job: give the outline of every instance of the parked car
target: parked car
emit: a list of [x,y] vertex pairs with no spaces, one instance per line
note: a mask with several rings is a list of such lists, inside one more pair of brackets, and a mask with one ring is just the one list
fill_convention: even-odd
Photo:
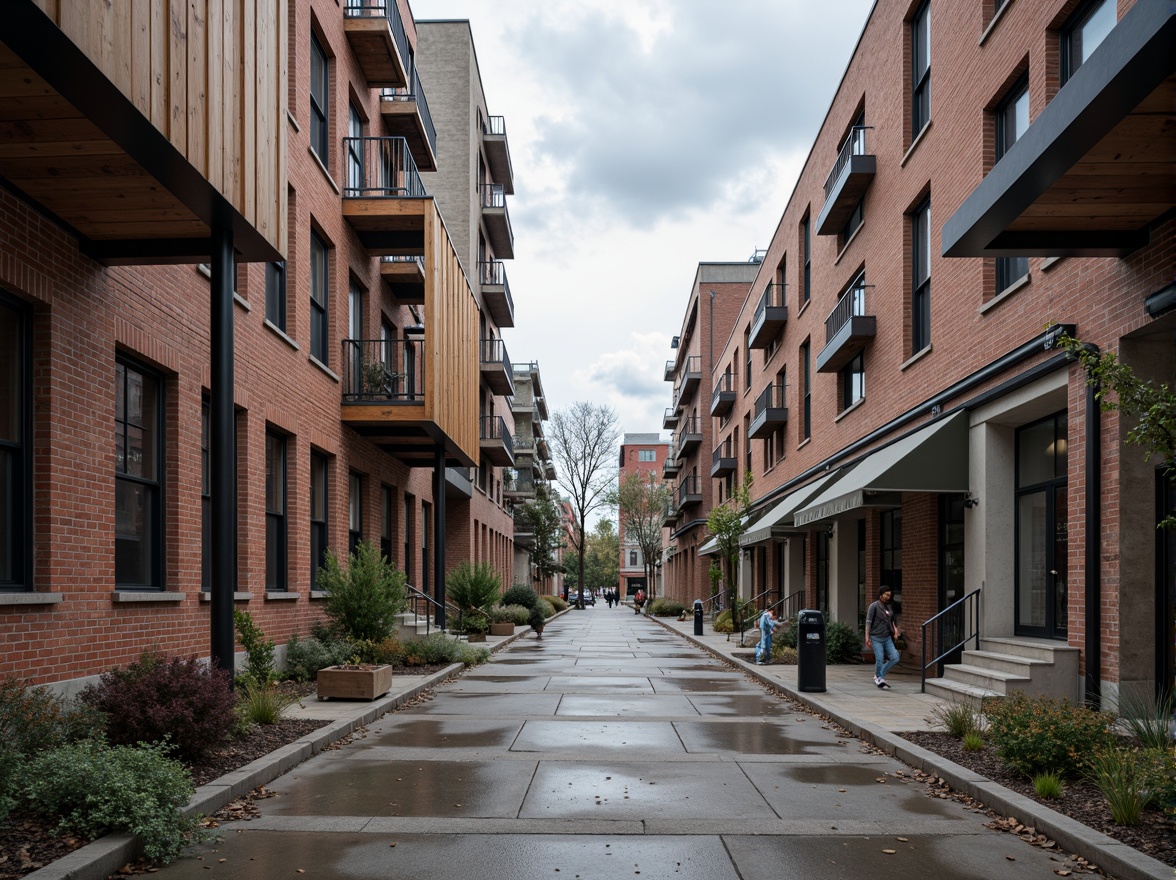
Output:
[[[590,605],[595,606],[596,600],[591,591],[585,590],[583,594],[583,601],[585,605]],[[569,604],[573,604],[577,601],[578,595],[578,591],[573,590],[568,592],[567,600]]]

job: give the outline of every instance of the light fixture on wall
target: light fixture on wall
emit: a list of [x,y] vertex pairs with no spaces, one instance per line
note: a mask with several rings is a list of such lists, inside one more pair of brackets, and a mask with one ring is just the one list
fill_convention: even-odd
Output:
[[831,523],[825,530],[824,534],[827,539],[833,539],[835,532],[835,526]]
[[964,507],[970,509],[979,505],[979,499],[970,493],[967,493],[963,502]]

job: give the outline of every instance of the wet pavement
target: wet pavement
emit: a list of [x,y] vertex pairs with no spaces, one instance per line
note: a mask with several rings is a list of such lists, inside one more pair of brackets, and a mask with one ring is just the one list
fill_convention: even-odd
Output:
[[913,872],[940,880],[986,877],[1052,879],[1061,865],[1046,852],[984,827],[985,817],[949,800],[929,798],[906,766],[767,690],[740,670],[711,658],[653,621],[604,606],[563,615],[548,626],[542,642],[529,635],[453,682],[436,687],[434,699],[383,717],[349,744],[322,753],[268,784],[276,796],[258,802],[261,818],[222,826],[223,839],[158,872],[160,878],[448,878],[469,874],[489,878],[838,878],[909,878]]

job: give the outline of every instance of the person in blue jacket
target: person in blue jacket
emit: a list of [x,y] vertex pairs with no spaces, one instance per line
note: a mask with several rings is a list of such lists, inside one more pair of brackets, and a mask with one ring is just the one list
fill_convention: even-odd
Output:
[[759,622],[759,627],[761,634],[761,639],[756,648],[756,665],[763,665],[771,663],[772,651],[772,636],[781,623],[777,620],[775,611],[770,609],[762,613]]

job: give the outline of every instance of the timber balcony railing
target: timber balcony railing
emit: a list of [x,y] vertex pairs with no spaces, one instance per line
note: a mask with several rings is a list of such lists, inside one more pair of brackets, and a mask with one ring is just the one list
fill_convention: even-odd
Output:
[[683,419],[677,437],[675,448],[677,456],[680,457],[702,443],[702,432],[701,417],[695,417]]
[[726,371],[716,381],[710,406],[710,416],[722,416],[729,412],[732,408],[736,398],[735,381],[735,374]]
[[825,202],[817,219],[816,230],[819,235],[836,234],[841,231],[875,175],[876,167],[876,156],[867,153],[866,132],[871,129],[867,126],[853,126],[846,137],[824,186]]
[[483,299],[496,326],[501,327],[514,327],[514,304],[503,262],[499,260],[483,261],[478,263],[478,275]]
[[515,392],[513,370],[503,340],[495,338],[485,338],[480,341],[480,370],[483,378],[494,393],[503,396],[512,396]]
[[748,428],[748,437],[753,440],[768,437],[787,422],[788,414],[786,403],[786,384],[771,384],[765,388],[755,401],[753,418]]
[[343,193],[344,198],[403,198],[424,197],[426,193],[415,161],[404,137],[347,137],[342,140],[347,164],[347,178]]
[[512,436],[507,428],[505,420],[500,416],[481,416],[480,421],[480,447],[483,457],[495,465],[509,467],[515,464],[515,453]]
[[749,339],[749,347],[755,349],[765,349],[784,326],[787,320],[787,309],[785,305],[786,286],[782,283],[768,283],[755,310]]
[[679,509],[702,502],[701,478],[695,475],[691,475],[683,478],[677,489],[677,500]]
[[856,356],[876,334],[876,318],[866,313],[866,290],[872,285],[865,285],[864,274],[842,296],[825,321],[827,343],[818,355],[816,366],[818,372],[836,372]]
[[494,254],[501,258],[512,259],[514,255],[513,246],[513,234],[506,202],[506,191],[501,183],[479,184],[482,215]]
[[353,51],[370,86],[404,87],[408,85],[411,54],[407,33],[396,0],[346,0],[344,8],[344,26]]
[[343,403],[361,403],[365,402],[417,404],[423,401],[425,393],[423,362],[425,353],[425,342],[423,338],[410,340],[343,340],[342,374]]
[[716,478],[722,477],[734,472],[736,468],[736,461],[734,447],[729,437],[722,445],[713,451],[712,460],[711,477]]
[[436,170],[437,138],[435,124],[432,118],[426,95],[420,80],[419,70],[414,67],[411,73],[410,85],[405,88],[386,88],[381,91],[381,112],[387,129],[410,139],[418,165],[430,170]]

